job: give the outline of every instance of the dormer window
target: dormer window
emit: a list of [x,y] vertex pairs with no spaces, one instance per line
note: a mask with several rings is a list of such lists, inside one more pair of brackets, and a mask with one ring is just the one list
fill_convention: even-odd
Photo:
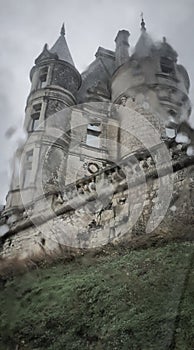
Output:
[[40,70],[39,81],[39,88],[44,88],[47,84],[48,68],[49,67],[45,67]]
[[174,72],[174,62],[170,59],[166,57],[161,57],[160,62],[161,69],[162,73],[169,74],[173,74]]
[[34,105],[33,104],[33,108],[31,116],[32,121],[31,122],[31,126],[30,131],[34,131],[37,130],[38,126],[39,126],[39,122],[41,110],[41,105],[42,107],[41,103],[39,103]]
[[100,146],[100,140],[101,128],[101,124],[99,123],[90,123],[89,125],[88,123],[87,131],[86,144],[89,146],[99,148]]

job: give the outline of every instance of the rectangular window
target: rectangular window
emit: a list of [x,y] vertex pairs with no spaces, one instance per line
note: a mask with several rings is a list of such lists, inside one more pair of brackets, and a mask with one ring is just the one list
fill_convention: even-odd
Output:
[[28,162],[32,163],[33,157],[33,150],[31,150],[27,152],[26,155],[26,163],[30,163]]
[[33,150],[31,150],[27,152],[26,155],[24,168],[24,172],[23,187],[25,188],[29,186],[30,185],[31,177],[32,166],[33,154]]
[[39,81],[39,88],[44,88],[47,84],[48,68],[49,67],[45,67],[40,70]]
[[88,124],[87,131],[86,143],[89,147],[90,146],[98,148],[100,147],[100,141],[101,127],[100,123],[90,123],[92,124]]
[[25,188],[29,186],[30,184],[31,173],[31,169],[25,169],[24,174],[24,178],[23,187]]
[[172,60],[168,58],[164,57],[161,57],[160,63],[161,67],[161,71],[166,74],[173,74],[174,72],[174,64]]
[[31,127],[30,131],[34,131],[37,130],[38,126],[39,126],[39,122],[41,110],[41,105],[42,107],[41,103],[37,103],[39,104],[33,105],[33,108],[31,116],[32,120],[31,123]]

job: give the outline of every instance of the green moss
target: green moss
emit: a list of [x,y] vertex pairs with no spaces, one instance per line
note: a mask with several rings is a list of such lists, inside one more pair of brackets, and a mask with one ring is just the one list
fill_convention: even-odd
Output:
[[22,276],[17,276],[7,282],[0,292],[0,308],[1,312],[0,325],[0,349],[15,349],[18,344],[20,350],[24,349],[35,350],[45,349],[50,350],[98,349],[111,350],[117,349],[136,350],[162,350],[166,349],[189,350],[193,349],[194,339],[194,298],[193,257],[194,245],[190,243],[172,243],[162,247],[136,251],[126,251],[120,256],[113,251],[106,256],[91,259],[87,256],[65,265],[61,263],[54,266],[47,267],[29,272]]

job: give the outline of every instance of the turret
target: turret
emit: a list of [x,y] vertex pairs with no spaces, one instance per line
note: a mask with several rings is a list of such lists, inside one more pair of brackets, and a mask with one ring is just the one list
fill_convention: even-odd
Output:
[[35,65],[32,69],[30,74],[30,78],[32,82],[31,92],[35,91],[38,89],[47,87],[52,86],[57,86],[63,88],[69,92],[74,96],[74,95],[79,88],[81,83],[81,78],[79,73],[75,67],[71,54],[66,41],[65,34],[64,23],[61,29],[60,36],[49,51],[48,46],[46,43],[41,54],[37,57],[35,61]]
[[154,115],[166,126],[171,118],[177,124],[184,118],[188,119],[191,112],[190,101],[188,95],[190,83],[188,74],[184,67],[176,62],[178,57],[176,52],[167,42],[166,38],[163,38],[162,42],[157,43],[153,41],[146,29],[145,22],[142,16],[141,27],[141,33],[136,45],[133,53],[129,59],[117,69],[113,75],[111,91],[112,93],[112,101],[120,104],[123,96],[127,99],[134,100],[138,105]]
[[[55,113],[65,108],[76,104],[76,95],[81,83],[81,77],[74,64],[65,36],[64,24],[61,29],[60,35],[53,47],[49,50],[46,43],[42,51],[35,61],[35,65],[30,72],[31,86],[31,90],[27,102],[24,126],[28,134],[26,143],[18,158],[17,153],[17,162],[19,162],[21,171],[18,177],[14,176],[14,180],[11,185],[11,189],[7,197],[7,203],[6,208],[7,210],[16,206],[22,210],[23,203],[32,202],[39,194],[37,188],[42,185],[40,180],[42,175],[40,174],[41,168],[41,163],[44,159],[46,150],[53,141],[45,138],[45,131],[48,126],[52,126],[52,121],[49,117]],[[64,140],[65,146],[67,146],[69,140]],[[69,119],[65,122],[69,123]],[[61,159],[63,157],[60,153]]]
[[51,115],[56,112],[63,109],[67,106],[71,106],[76,104],[76,100],[75,95],[81,84],[81,77],[75,66],[65,38],[64,24],[61,29],[60,35],[53,47],[49,51],[47,43],[44,47],[42,53],[35,59],[35,65],[30,72],[31,86],[31,91],[27,101],[25,124],[25,128],[29,132],[35,131],[38,125],[43,124],[46,119]]

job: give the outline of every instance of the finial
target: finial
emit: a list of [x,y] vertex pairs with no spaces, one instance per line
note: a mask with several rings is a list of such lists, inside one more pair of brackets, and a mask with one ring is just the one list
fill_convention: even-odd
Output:
[[163,39],[163,43],[166,43],[167,41],[166,37],[164,35]]
[[63,36],[65,36],[65,29],[64,22],[62,25],[60,34]]
[[144,19],[143,12],[141,14],[141,29],[142,31],[146,31],[146,28]]
[[46,42],[43,48],[43,52],[45,50],[48,50],[48,44]]

